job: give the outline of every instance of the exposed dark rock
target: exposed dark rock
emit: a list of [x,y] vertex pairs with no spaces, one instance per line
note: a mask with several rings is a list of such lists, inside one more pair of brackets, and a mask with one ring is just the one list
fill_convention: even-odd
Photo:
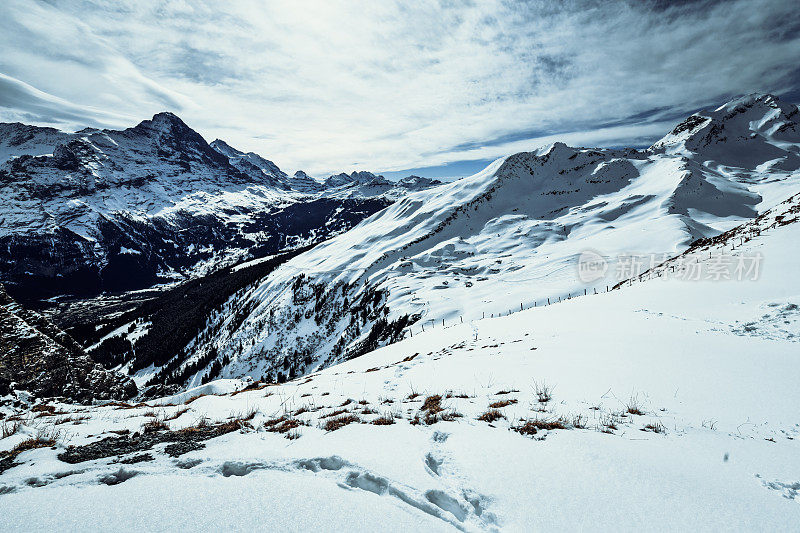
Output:
[[82,446],[72,446],[57,456],[60,460],[70,464],[145,451],[160,443],[172,443],[165,450],[167,454],[173,457],[177,457],[190,451],[203,448],[202,442],[241,429],[243,423],[234,421],[211,426],[189,428],[177,431],[161,431],[145,433],[136,433],[130,436],[108,437],[99,441]]
[[38,397],[63,397],[76,402],[87,402],[97,399],[128,399],[138,392],[133,380],[115,372],[109,371],[93,361],[73,339],[39,314],[23,308],[8,296],[0,284],[0,395],[8,394],[13,389],[24,390]]

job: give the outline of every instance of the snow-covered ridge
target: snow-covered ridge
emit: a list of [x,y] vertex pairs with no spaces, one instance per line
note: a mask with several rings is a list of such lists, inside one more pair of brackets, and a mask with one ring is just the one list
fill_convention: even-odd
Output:
[[800,168],[800,152],[797,147],[800,142],[800,112],[795,105],[780,101],[777,97],[767,94],[751,94],[731,101],[712,111],[702,111],[687,118],[651,147],[651,151],[682,155],[710,166],[714,165],[766,171],[794,171]]
[[[561,143],[498,160],[475,176],[409,195],[349,231],[287,262],[236,305],[253,310],[236,331],[226,331],[214,343],[232,361],[221,375],[231,377],[284,373],[301,374],[360,353],[361,347],[384,319],[390,324],[411,319],[418,328],[492,316],[616,284],[617,257],[633,253],[661,258],[679,253],[697,239],[712,237],[758,215],[798,189],[800,143],[793,137],[800,116],[794,107],[766,95],[738,99],[712,112],[698,114],[648,150],[571,148]],[[600,254],[610,265],[604,276],[587,285],[577,275],[577,260],[586,249]],[[348,319],[345,308],[368,294],[377,294],[380,306]],[[303,346],[300,358],[291,347]]]

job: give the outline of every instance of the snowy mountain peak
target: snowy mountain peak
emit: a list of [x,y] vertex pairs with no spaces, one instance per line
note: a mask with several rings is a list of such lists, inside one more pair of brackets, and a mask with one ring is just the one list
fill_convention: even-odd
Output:
[[734,99],[713,110],[697,112],[680,123],[668,134],[651,147],[652,151],[684,156],[700,161],[712,160],[727,166],[746,168],[753,168],[758,162],[776,170],[792,171],[800,168],[800,112],[795,105],[780,101],[775,95],[755,93]]
[[292,189],[304,193],[318,193],[324,189],[324,185],[310,176],[305,172],[301,170],[297,170],[292,177],[287,180]]
[[143,127],[149,127],[165,131],[170,131],[174,129],[190,129],[178,116],[171,112],[165,111],[166,112],[161,112],[154,115],[151,120],[142,121],[138,126]]
[[413,175],[398,179],[398,185],[412,189],[432,187],[433,186],[440,185],[442,182],[438,180]]
[[767,93],[751,93],[749,94],[735,98],[715,109],[715,112],[724,111],[730,112],[738,110],[739,111],[752,108],[758,108],[762,110],[766,110],[766,108],[780,109],[788,109],[793,106],[782,101],[774,95]]
[[245,155],[244,153],[232,147],[224,141],[219,139],[216,139],[210,143],[210,146],[222,154],[228,157],[241,157]]
[[325,186],[329,188],[356,185],[379,184],[383,184],[390,183],[383,176],[379,176],[367,171],[355,171],[349,174],[341,173],[330,176],[325,182]]
[[262,181],[266,178],[267,183],[282,189],[289,188],[284,179],[289,176],[284,172],[274,163],[253,152],[243,152],[231,146],[224,141],[217,139],[210,143],[211,148],[228,158],[229,162],[236,168],[252,177],[258,181]]

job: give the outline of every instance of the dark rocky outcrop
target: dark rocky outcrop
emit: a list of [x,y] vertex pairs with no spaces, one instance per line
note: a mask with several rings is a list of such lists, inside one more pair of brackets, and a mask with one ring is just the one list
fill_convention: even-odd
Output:
[[38,397],[61,397],[78,402],[107,399],[128,399],[137,393],[137,387],[131,379],[109,370],[94,362],[74,340],[39,314],[23,308],[7,295],[4,289],[0,284],[0,395],[6,395],[14,389],[26,391]]

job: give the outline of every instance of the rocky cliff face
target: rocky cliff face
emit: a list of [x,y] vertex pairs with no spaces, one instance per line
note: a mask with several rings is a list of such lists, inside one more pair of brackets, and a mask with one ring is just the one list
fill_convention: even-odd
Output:
[[24,390],[38,397],[65,397],[73,401],[86,402],[96,399],[128,399],[137,393],[137,387],[131,379],[113,371],[109,371],[94,362],[72,338],[38,314],[23,308],[7,295],[4,288],[0,285],[0,396],[8,394],[13,390]]

